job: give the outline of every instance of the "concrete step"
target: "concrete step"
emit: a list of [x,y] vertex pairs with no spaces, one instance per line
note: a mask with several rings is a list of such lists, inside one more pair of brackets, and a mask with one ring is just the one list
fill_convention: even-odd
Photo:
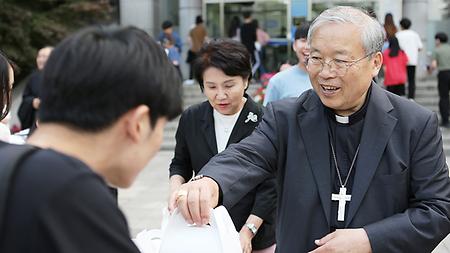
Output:
[[425,107],[430,108],[430,109],[436,107],[437,109],[439,102],[439,98],[430,97],[424,98],[417,98],[416,96],[415,101],[416,102],[421,105]]

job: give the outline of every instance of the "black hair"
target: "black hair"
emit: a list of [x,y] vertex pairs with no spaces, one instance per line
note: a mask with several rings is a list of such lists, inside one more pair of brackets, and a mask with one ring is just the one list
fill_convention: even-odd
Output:
[[303,22],[302,22],[299,27],[298,26],[295,32],[295,37],[294,35],[295,40],[302,39],[306,39],[308,35],[308,33],[310,26],[310,22],[307,21]]
[[401,50],[400,46],[399,45],[398,39],[394,36],[394,37],[389,38],[388,43],[389,41],[389,48],[390,50],[389,55],[390,57],[394,57],[398,56],[398,55]]
[[228,37],[231,38],[232,38],[237,35],[237,29],[241,26],[241,22],[239,17],[237,16],[233,16],[233,18],[231,20],[230,25],[228,31]]
[[411,21],[407,18],[402,18],[400,22],[400,26],[404,29],[409,29],[411,25]]
[[388,40],[393,37],[395,37],[396,31],[397,33],[397,28],[394,23],[393,15],[391,13],[387,13],[385,16],[383,27],[384,27],[386,33],[386,37]]
[[203,23],[203,20],[201,15],[198,15],[197,17],[196,15],[195,24],[199,24]]
[[177,72],[158,43],[142,30],[132,27],[118,28],[90,27],[82,30],[65,39],[56,46],[49,58],[43,73],[39,117],[42,122],[51,122],[69,125],[83,131],[92,132],[100,131],[114,124],[123,114],[140,105],[147,105],[150,109],[151,124],[153,127],[159,117],[174,118],[182,112],[181,91],[181,81]]
[[440,32],[435,35],[435,39],[437,39],[442,43],[446,43],[448,41],[448,37],[446,33],[442,32]]
[[11,99],[10,72],[10,68],[12,68],[12,66],[9,61],[7,57],[0,51],[0,110],[1,108],[0,115],[0,120],[4,119],[6,117],[9,112],[11,104]]
[[243,14],[244,19],[247,19],[251,17],[252,15],[252,13],[248,11],[245,11]]
[[251,56],[246,48],[242,43],[229,39],[217,39],[204,44],[200,50],[194,64],[194,77],[198,82],[202,91],[204,90],[203,75],[206,69],[210,67],[214,67],[223,71],[227,76],[241,76],[244,80],[246,79],[250,82],[252,75]]
[[161,26],[163,30],[170,28],[174,25],[173,24],[170,20],[167,20],[163,22]]

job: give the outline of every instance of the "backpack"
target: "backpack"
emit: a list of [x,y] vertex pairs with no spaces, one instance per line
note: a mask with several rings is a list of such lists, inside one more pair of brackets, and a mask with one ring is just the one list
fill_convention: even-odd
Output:
[[38,150],[38,148],[30,145],[14,145],[8,144],[1,148],[0,149],[0,153],[2,157],[7,158],[7,161],[0,163],[6,165],[0,167],[0,241],[3,237],[5,219],[9,198],[9,194],[13,184],[14,180],[16,174],[20,164],[24,160],[33,153]]

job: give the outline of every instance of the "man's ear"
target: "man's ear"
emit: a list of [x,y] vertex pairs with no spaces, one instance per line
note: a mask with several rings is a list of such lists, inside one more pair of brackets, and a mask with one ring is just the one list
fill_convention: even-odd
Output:
[[383,57],[381,52],[378,52],[374,54],[371,60],[372,60],[372,77],[376,77],[378,74],[382,66],[383,61]]
[[150,114],[150,110],[148,106],[144,105],[140,105],[126,113],[125,118],[125,125],[127,136],[130,137],[133,142],[139,142],[143,138],[149,135],[151,129]]

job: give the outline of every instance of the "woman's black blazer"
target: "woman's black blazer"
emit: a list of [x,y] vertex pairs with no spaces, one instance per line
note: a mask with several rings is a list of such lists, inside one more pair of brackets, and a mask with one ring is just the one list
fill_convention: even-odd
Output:
[[[176,134],[176,144],[174,157],[170,165],[170,176],[177,175],[181,176],[187,181],[191,179],[193,175],[197,174],[201,169],[212,157],[218,153],[214,126],[213,107],[206,101],[190,107],[182,113]],[[275,178],[267,180],[255,188],[245,196],[234,206],[226,206],[238,232],[245,223],[249,215],[253,214],[265,220],[252,242],[253,250],[263,249],[268,247],[275,243],[275,223],[276,201],[276,183]],[[254,129],[262,119],[263,111],[261,106],[253,101],[250,97],[246,95],[247,100],[233,129],[226,147],[233,143],[237,143],[252,133]],[[256,114],[257,118],[256,122],[252,121],[251,113]]]

